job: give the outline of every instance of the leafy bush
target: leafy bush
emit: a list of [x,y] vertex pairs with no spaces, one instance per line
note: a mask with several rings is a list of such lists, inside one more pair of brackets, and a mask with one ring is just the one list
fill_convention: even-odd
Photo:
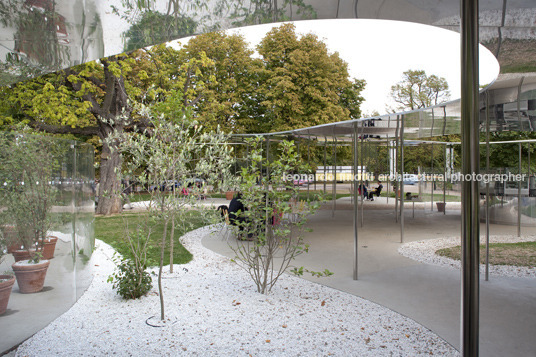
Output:
[[[236,255],[234,261],[249,274],[255,283],[259,293],[268,294],[277,282],[280,276],[288,270],[299,276],[306,272],[318,277],[327,276],[333,274],[327,269],[322,272],[314,272],[301,267],[291,267],[292,262],[297,256],[308,252],[309,247],[304,240],[304,233],[308,230],[305,226],[307,220],[320,206],[323,197],[316,195],[310,202],[298,201],[300,188],[291,180],[285,179],[289,173],[297,173],[308,172],[310,168],[301,162],[294,142],[284,140],[277,144],[277,157],[272,160],[266,160],[271,155],[263,154],[263,143],[260,138],[247,141],[250,148],[249,165],[242,168],[239,195],[234,199],[243,204],[244,209],[234,213],[234,224],[238,226],[238,238],[244,241],[230,247]],[[262,166],[265,170],[265,174],[261,171]]]
[[108,282],[112,283],[114,289],[116,289],[118,294],[125,299],[137,299],[147,294],[152,287],[152,279],[149,273],[145,270],[145,266],[137,265],[130,259],[120,258],[116,257],[115,261],[118,262],[116,271],[108,278]]

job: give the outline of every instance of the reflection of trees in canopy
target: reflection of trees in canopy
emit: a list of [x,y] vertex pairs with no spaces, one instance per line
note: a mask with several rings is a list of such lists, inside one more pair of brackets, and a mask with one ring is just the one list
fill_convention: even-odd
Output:
[[249,25],[300,19],[316,19],[316,13],[311,5],[306,5],[303,0],[235,0],[231,1],[227,0],[206,1],[200,0],[170,0],[166,1],[144,0],[122,0],[121,9],[112,5],[114,13],[132,24],[131,28],[125,33],[126,45],[125,50],[132,50],[192,35],[196,33],[213,31],[218,30],[230,18],[232,26],[245,26]]
[[233,8],[231,18],[234,19],[233,26],[245,26],[266,23],[288,21],[302,19],[316,19],[316,13],[312,5],[306,5],[303,0],[285,0],[281,1],[273,0],[237,0],[232,4]]
[[[71,43],[73,36],[70,32],[79,31],[88,37],[94,34],[100,27],[100,19],[95,15],[88,15],[84,14],[83,18],[76,28],[71,28],[68,24],[65,17],[59,13],[54,0],[12,0],[8,4],[0,3],[1,23],[4,27],[13,29],[14,48],[7,54],[5,59],[0,59],[0,85],[27,79],[45,73],[58,70],[72,64],[75,59],[79,62],[84,60],[89,41],[77,48],[75,52],[71,51],[75,44]],[[89,10],[89,13],[95,14],[95,8]],[[95,16],[92,21],[85,21],[91,17]],[[81,5],[76,3],[72,6]]]
[[120,185],[116,178],[115,171],[120,165],[120,156],[104,140],[113,130],[122,131],[132,122],[115,120],[121,117],[129,118],[132,109],[126,92],[124,75],[129,72],[129,64],[135,59],[127,56],[115,56],[95,62],[91,62],[62,71],[19,83],[4,91],[5,97],[0,109],[6,109],[2,121],[7,123],[21,121],[43,131],[56,134],[75,134],[85,136],[97,136],[101,139],[102,147],[100,171],[101,181],[99,188],[99,206],[97,212],[103,214],[115,213],[121,210],[121,200],[113,193],[119,191]]
[[141,17],[137,23],[133,24],[131,28],[126,32],[125,37],[127,43],[124,50],[129,51],[155,44],[167,42],[176,38],[189,36],[194,34],[197,25],[195,21],[189,17],[183,16],[174,16],[153,11],[147,11],[142,13]]

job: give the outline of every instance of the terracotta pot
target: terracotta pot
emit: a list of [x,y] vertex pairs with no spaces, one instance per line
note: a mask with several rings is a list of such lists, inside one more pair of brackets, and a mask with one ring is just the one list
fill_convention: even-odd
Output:
[[232,200],[234,196],[235,192],[236,191],[227,191],[226,194],[226,199],[228,200]]
[[17,250],[20,250],[22,245],[18,243],[12,243],[7,247],[7,251],[8,253],[12,253]]
[[42,258],[48,260],[54,258],[54,254],[55,248],[58,238],[54,236],[48,236],[45,240],[43,246],[42,244],[42,240],[39,240],[38,246],[39,248],[38,250],[39,252],[42,246]]
[[445,210],[446,203],[442,202],[436,202],[436,204],[438,212],[444,212]]
[[33,293],[41,291],[43,288],[47,270],[51,261],[46,260],[42,260],[36,264],[30,264],[26,261],[15,262],[12,266],[12,268],[15,274],[19,288],[20,293]]
[[4,314],[6,312],[8,303],[10,297],[11,291],[15,281],[15,276],[11,275],[0,275],[0,280],[5,279],[9,279],[5,281],[0,281],[0,315]]
[[30,259],[35,253],[35,249],[32,249],[29,251],[25,249],[20,249],[16,250],[13,250],[11,254],[13,255],[15,262],[26,260]]
[[19,250],[21,247],[22,243],[19,242],[18,239],[16,227],[12,225],[4,225],[0,227],[2,231],[2,232],[8,243],[7,249],[8,253],[12,253],[15,250]]

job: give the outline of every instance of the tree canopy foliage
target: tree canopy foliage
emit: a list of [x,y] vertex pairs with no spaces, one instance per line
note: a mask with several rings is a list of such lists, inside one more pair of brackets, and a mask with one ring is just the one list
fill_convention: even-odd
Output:
[[398,102],[397,110],[414,110],[429,107],[447,101],[450,96],[448,84],[445,78],[434,75],[427,75],[424,70],[408,70],[403,73],[403,79],[399,82],[391,87],[390,95],[397,104]]
[[121,159],[105,140],[113,130],[142,130],[150,124],[135,109],[140,105],[150,106],[156,113],[177,112],[189,113],[208,130],[215,130],[220,124],[226,132],[254,133],[287,130],[360,117],[361,92],[365,85],[364,81],[349,78],[347,64],[335,53],[330,55],[325,44],[312,34],[298,36],[293,25],[286,24],[271,30],[258,47],[259,58],[253,56],[253,51],[241,35],[227,35],[223,33],[209,33],[192,38],[186,45],[176,49],[164,44],[91,62],[0,89],[3,95],[0,100],[0,125],[4,128],[22,124],[51,133],[83,136],[102,146],[100,156],[99,213],[107,214],[120,211],[121,207],[120,199],[109,194],[118,191],[120,184],[113,173],[121,166]]
[[257,49],[262,58],[262,67],[259,74],[259,87],[256,94],[259,105],[259,128],[262,132],[287,130],[356,118],[360,117],[361,113],[359,108],[364,99],[360,95],[360,91],[364,88],[365,82],[361,80],[353,80],[349,78],[347,63],[342,60],[337,53],[330,54],[325,44],[312,34],[307,34],[299,38],[295,31],[295,26],[291,24],[285,24],[271,30],[260,43]]

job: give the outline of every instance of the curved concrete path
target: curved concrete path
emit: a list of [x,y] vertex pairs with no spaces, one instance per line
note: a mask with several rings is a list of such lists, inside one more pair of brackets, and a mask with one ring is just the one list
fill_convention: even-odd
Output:
[[[433,331],[459,350],[460,342],[460,271],[419,263],[399,255],[397,250],[400,245],[400,227],[394,220],[393,210],[381,209],[382,201],[375,204],[379,207],[371,207],[377,201],[364,203],[371,205],[364,213],[364,227],[359,230],[359,281],[353,281],[353,210],[337,210],[333,218],[331,210],[320,210],[308,221],[313,232],[306,234],[306,240],[311,245],[309,254],[301,255],[296,261],[296,266],[303,266],[316,271],[327,268],[336,274],[327,278],[307,278],[312,281],[368,299],[409,317]],[[491,276],[489,281],[480,280],[480,356],[536,356],[536,279],[510,278]],[[431,212],[430,206],[416,209],[414,219],[410,208],[405,211],[405,242],[460,235],[460,215],[458,210],[447,210],[447,214]],[[230,257],[234,256],[228,244],[237,243],[233,238],[212,235],[204,238],[203,243],[207,248]],[[491,225],[491,234],[517,234],[516,226]],[[523,235],[535,232],[533,228],[522,228]],[[485,232],[485,227],[481,227],[481,232]]]

